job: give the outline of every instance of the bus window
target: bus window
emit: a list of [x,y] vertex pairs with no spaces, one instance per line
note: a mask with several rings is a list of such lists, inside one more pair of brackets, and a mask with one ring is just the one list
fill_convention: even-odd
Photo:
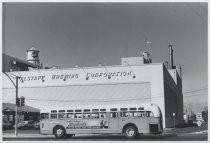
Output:
[[144,110],[144,107],[139,107],[138,110]]
[[67,110],[67,112],[73,112],[73,110]]
[[104,112],[100,113],[100,118],[106,118],[106,114],[107,113]]
[[117,112],[111,112],[110,115],[111,118],[116,118],[117,116]]
[[78,109],[76,110],[74,111],[76,112],[82,112],[82,110]]
[[72,113],[67,113],[67,118],[74,118],[74,114]]
[[129,109],[125,108],[120,108],[121,111],[127,111]]
[[137,108],[129,108],[129,110],[137,110]]
[[90,112],[90,109],[84,109],[83,112]]
[[99,111],[99,109],[92,109],[93,112],[95,112]]
[[51,114],[50,117],[52,119],[57,119],[57,114]]
[[106,111],[106,109],[100,109],[100,111]]
[[128,117],[129,116],[128,112],[120,112],[120,117]]
[[41,119],[49,119],[49,113],[41,113]]
[[137,112],[135,111],[131,111],[133,112],[129,112],[129,116],[132,117],[137,117]]
[[75,113],[75,118],[82,118],[82,113]]
[[111,108],[110,111],[117,111],[117,108]]
[[138,113],[138,117],[145,117],[145,112],[143,111],[139,111]]
[[99,113],[97,111],[96,113],[92,113],[91,116],[93,118],[99,118]]
[[58,118],[66,118],[66,114],[64,113],[59,113],[58,116]]
[[59,110],[58,118],[66,118],[65,110]]
[[90,118],[90,113],[83,113],[83,118],[87,118],[85,119]]
[[153,113],[150,111],[146,111],[146,117],[153,117]]

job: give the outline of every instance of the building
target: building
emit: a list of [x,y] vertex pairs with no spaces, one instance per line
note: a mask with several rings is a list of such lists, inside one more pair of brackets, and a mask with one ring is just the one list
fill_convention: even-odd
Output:
[[[24,106],[22,107],[18,107],[19,119],[19,121],[30,120],[36,121],[39,120],[40,113],[40,109],[35,108],[28,106]],[[7,121],[13,124],[14,126],[15,122],[15,112],[16,106],[15,104],[7,103],[3,103],[2,105],[2,109],[3,121]]]
[[[169,64],[171,68],[167,69],[163,63],[152,63],[148,53],[146,51],[144,56],[140,57],[122,58],[122,65],[106,66],[100,65],[96,67],[80,67],[64,69],[45,69],[29,71],[11,72],[12,74],[21,76],[19,83],[19,96],[24,96],[26,100],[27,105],[38,108],[42,108],[56,106],[65,106],[72,105],[77,106],[82,104],[84,105],[89,104],[87,105],[97,104],[95,105],[107,104],[111,105],[117,103],[153,103],[159,106],[161,110],[163,118],[163,127],[173,127],[174,123],[174,114],[175,116],[175,121],[176,125],[183,125],[183,104],[182,83],[180,67],[173,66],[173,62]],[[3,75],[3,102],[7,103],[15,99],[15,90],[11,82],[6,75]]]
[[29,71],[31,69],[36,68],[40,68],[38,69],[42,68],[42,64],[40,64],[39,53],[38,49],[37,51],[33,46],[32,48],[28,49],[26,55],[26,61],[24,60],[19,59],[8,55],[3,53],[3,72],[20,71]]
[[37,66],[36,65],[20,59],[10,56],[6,54],[3,54],[3,72],[18,71],[28,71],[30,67],[31,68],[37,68]]

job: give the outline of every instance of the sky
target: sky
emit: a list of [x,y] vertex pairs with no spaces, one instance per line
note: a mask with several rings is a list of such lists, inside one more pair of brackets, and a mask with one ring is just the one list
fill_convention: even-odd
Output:
[[[168,59],[169,55],[168,45],[173,43],[174,55],[174,64],[182,67],[183,90],[184,94],[184,102],[199,103],[207,102],[207,87],[208,82],[207,73],[207,58],[208,54],[207,47],[207,22],[208,12],[207,3],[139,3],[134,3],[3,3],[3,53],[25,60],[26,58],[26,51],[33,46],[40,51],[40,59],[45,67],[55,65],[64,68],[70,68],[78,64],[83,67],[96,66],[100,63],[107,65],[121,65],[121,57],[135,57],[140,55],[145,50],[150,51],[153,63],[162,63]],[[146,45],[145,39],[149,40],[152,44]]]

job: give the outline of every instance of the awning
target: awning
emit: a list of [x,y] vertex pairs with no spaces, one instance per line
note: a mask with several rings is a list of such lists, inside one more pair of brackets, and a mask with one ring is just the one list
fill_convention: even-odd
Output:
[[[21,109],[22,112],[27,112],[40,113],[40,109],[39,109],[29,106],[25,105],[27,106],[19,107],[18,108],[19,111]],[[16,105],[15,104],[7,103],[2,103],[2,104],[3,111],[7,112],[8,111],[12,112],[10,111],[15,111],[16,107]]]

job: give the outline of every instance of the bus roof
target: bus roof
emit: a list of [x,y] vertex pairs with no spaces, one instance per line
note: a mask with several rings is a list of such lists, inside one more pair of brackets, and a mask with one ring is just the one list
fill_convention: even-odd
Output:
[[72,106],[66,106],[60,107],[62,106],[56,107],[51,107],[45,108],[41,110],[41,113],[50,113],[52,109],[53,110],[74,110],[72,111],[79,110],[90,109],[92,112],[92,109],[99,109],[100,112],[100,109],[106,109],[106,112],[110,112],[113,108],[117,109],[117,111],[120,111],[120,108],[137,108],[137,111],[139,107],[140,108],[142,109],[140,110],[149,111],[153,112],[154,116],[159,117],[161,114],[160,108],[157,105],[149,103],[138,103],[126,104],[122,104],[118,103],[120,104],[108,105],[91,105],[87,106],[89,105]]

